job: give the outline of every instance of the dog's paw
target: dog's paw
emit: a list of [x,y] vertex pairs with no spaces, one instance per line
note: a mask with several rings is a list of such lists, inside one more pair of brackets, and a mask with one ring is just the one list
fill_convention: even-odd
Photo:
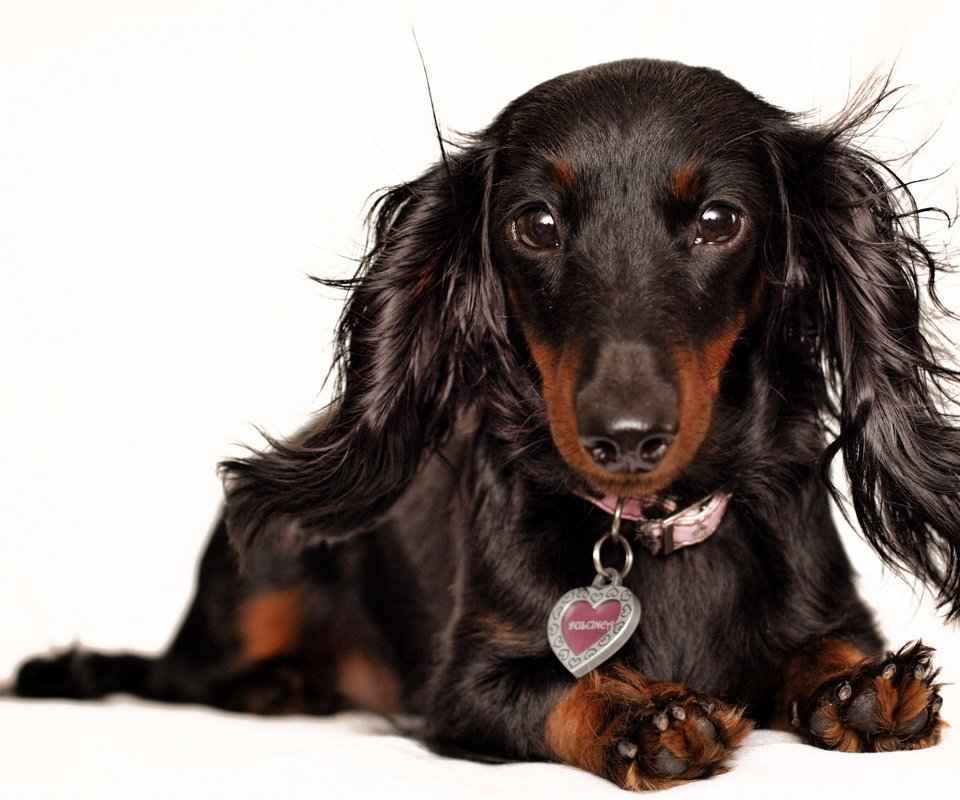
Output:
[[789,722],[805,740],[820,747],[848,752],[875,752],[924,748],[938,743],[944,723],[939,716],[942,703],[935,680],[939,672],[931,663],[933,649],[919,642],[906,645],[895,653],[890,652],[881,660],[867,659],[856,666],[849,674],[831,679],[820,686],[811,697],[795,699],[788,710]]
[[681,686],[652,684],[649,699],[641,708],[628,711],[616,727],[609,759],[616,782],[624,788],[635,790],[666,788],[680,782],[705,777],[723,771],[732,753],[752,727],[752,723],[743,717],[744,709],[731,707],[719,700],[694,693]]
[[12,692],[17,696],[38,698],[51,697],[86,700],[97,699],[116,692],[144,694],[150,660],[131,654],[105,654],[86,651],[76,647],[67,651],[46,656],[36,657],[24,662],[17,671]]
[[84,653],[76,648],[63,653],[32,658],[20,665],[14,680],[14,695],[33,698],[58,697],[77,699],[89,699],[101,696]]

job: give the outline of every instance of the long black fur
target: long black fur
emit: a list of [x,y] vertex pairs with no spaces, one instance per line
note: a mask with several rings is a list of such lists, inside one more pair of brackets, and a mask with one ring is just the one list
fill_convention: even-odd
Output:
[[795,130],[784,142],[771,142],[784,220],[788,221],[784,304],[814,323],[817,346],[810,353],[826,391],[819,407],[839,424],[840,432],[824,450],[824,473],[835,455],[841,453],[859,526],[885,563],[921,577],[936,590],[949,619],[956,619],[960,568],[958,549],[960,428],[943,409],[953,407],[957,373],[938,353],[934,323],[923,303],[924,287],[934,310],[950,315],[936,295],[937,273],[945,268],[918,237],[920,212],[909,189],[886,164],[852,145],[859,131],[866,127],[895,92],[884,83],[874,96],[867,95],[835,121],[819,128]]
[[[945,267],[915,234],[920,219],[912,194],[887,165],[853,145],[858,131],[870,122],[893,93],[884,83],[874,96],[864,97],[832,123],[803,127],[794,116],[769,108],[757,137],[763,142],[777,191],[775,217],[784,228],[769,235],[763,268],[772,292],[763,377],[771,392],[791,398],[796,387],[784,385],[783,365],[812,381],[808,410],[837,422],[841,433],[823,448],[823,474],[838,451],[842,455],[860,528],[884,560],[928,581],[951,618],[960,613],[960,430],[942,409],[958,373],[937,360],[921,298],[924,286],[937,309],[936,274]],[[529,433],[542,435],[543,413],[507,325],[502,280],[491,258],[488,211],[495,158],[509,111],[450,161],[383,195],[371,213],[374,241],[353,281],[325,283],[353,290],[339,327],[337,360],[344,387],[322,427],[296,444],[274,441],[270,450],[251,459],[223,462],[229,486],[231,531],[242,552],[278,517],[297,517],[303,542],[367,529],[401,493],[427,453],[447,437],[454,421],[470,408],[484,416],[481,424],[508,447],[511,464],[540,449]],[[758,417],[743,415],[748,430],[729,432],[734,442],[776,441],[780,415],[757,410],[770,429],[756,430]],[[520,466],[552,488],[567,486],[564,466],[539,470]]]
[[[743,704],[761,723],[785,712],[775,704],[785,661],[813,640],[836,635],[873,655],[882,647],[871,615],[856,595],[850,568],[831,518],[829,464],[841,454],[859,527],[882,559],[930,584],[949,618],[960,616],[960,434],[945,408],[959,375],[938,357],[929,309],[937,309],[936,277],[946,267],[916,234],[919,214],[908,186],[856,144],[857,134],[881,113],[892,92],[882,83],[835,121],[815,125],[767,104],[717,72],[664,62],[626,60],[566,75],[537,87],[508,106],[492,124],[417,179],[383,193],[371,212],[371,244],[354,279],[325,282],[350,291],[337,334],[338,390],[334,404],[296,436],[224,464],[226,511],[201,570],[198,598],[176,643],[149,673],[138,661],[130,691],[167,700],[193,699],[242,710],[250,689],[292,670],[306,677],[300,710],[327,712],[345,705],[336,682],[336,654],[356,645],[397,672],[403,709],[425,715],[427,739],[437,747],[484,757],[549,758],[544,721],[571,680],[550,652],[542,629],[550,607],[563,592],[593,579],[590,549],[610,520],[580,495],[604,487],[561,454],[553,436],[535,346],[558,352],[575,345],[589,357],[611,339],[655,341],[662,352],[703,347],[741,319],[702,445],[663,490],[688,503],[720,488],[733,494],[723,525],[710,541],[663,559],[640,551],[629,584],[645,608],[641,628],[616,659],[641,673]],[[268,664],[236,666],[238,635],[227,630],[246,597],[292,585],[311,587],[305,634],[321,634]],[[683,243],[698,209],[664,191],[671,174],[693,159],[708,187],[722,186],[743,204],[749,227],[733,248],[696,251]],[[564,248],[549,257],[528,258],[510,242],[510,220],[551,192],[547,164],[572,158],[572,182],[554,202],[564,223]],[[74,656],[26,664],[17,683],[20,694],[103,695],[123,680],[91,677],[89,662]],[[359,616],[349,631],[335,622],[346,610]],[[244,568],[234,581],[230,540]]]

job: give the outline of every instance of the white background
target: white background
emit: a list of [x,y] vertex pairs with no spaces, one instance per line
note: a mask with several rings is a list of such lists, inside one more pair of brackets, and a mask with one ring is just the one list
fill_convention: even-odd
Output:
[[[321,390],[340,298],[308,281],[305,275],[348,275],[363,241],[362,210],[375,189],[414,177],[439,155],[412,28],[422,46],[442,127],[466,132],[484,126],[506,102],[541,80],[591,63],[633,56],[663,57],[717,67],[779,106],[830,117],[869,73],[896,65],[895,82],[914,86],[869,144],[884,155],[902,153],[931,140],[901,171],[904,178],[933,178],[914,187],[919,201],[957,211],[960,80],[955,64],[960,18],[953,3],[786,4],[684,3],[355,2],[347,9],[287,0],[266,3],[205,0],[150,2],[2,2],[0,8],[0,319],[0,680],[27,654],[79,640],[93,647],[156,650],[166,642],[188,598],[194,566],[221,495],[214,465],[240,442],[256,444],[255,424],[275,433],[290,432],[325,401]],[[862,588],[895,643],[919,635],[940,647],[947,679],[960,680],[960,638],[898,580],[881,576],[876,558],[853,536],[849,548],[863,577]],[[932,242],[957,247],[957,233],[934,219],[926,230]],[[944,294],[960,310],[960,291]]]

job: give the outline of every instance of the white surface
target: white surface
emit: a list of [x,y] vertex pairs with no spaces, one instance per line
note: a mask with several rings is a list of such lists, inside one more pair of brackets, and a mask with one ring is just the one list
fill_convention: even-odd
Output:
[[[718,67],[779,106],[834,113],[864,76],[897,62],[895,81],[916,87],[870,142],[880,153],[901,153],[934,138],[901,172],[908,179],[936,177],[915,187],[920,204],[957,208],[960,105],[955,57],[960,15],[954,2],[805,3],[802,7],[735,3],[351,3],[349,10],[311,1],[148,0],[0,2],[0,427],[0,679],[25,655],[79,640],[94,648],[162,648],[188,599],[193,568],[220,496],[213,465],[237,442],[257,443],[252,424],[287,433],[323,403],[322,385],[339,298],[304,279],[305,274],[347,275],[362,242],[361,211],[370,191],[415,176],[438,155],[411,25],[423,48],[442,126],[462,131],[483,127],[505,103],[540,80],[587,64],[631,56],[665,57]],[[265,721],[121,703],[100,707],[2,702],[0,706],[0,797],[179,795],[229,785],[248,796],[329,796],[326,786],[358,790],[370,782],[410,795],[428,787],[465,796],[603,793],[603,784],[571,771],[545,766],[490,768],[433,759],[410,742],[367,735],[359,721]],[[709,785],[716,792],[766,787],[780,796],[832,795],[832,790],[931,788],[958,753],[952,742],[929,753],[859,758],[822,754],[771,734],[752,738],[739,769]],[[960,680],[960,638],[896,580],[882,577],[875,557],[852,535],[848,543],[868,598],[895,644],[919,635],[939,647],[945,680]],[[933,241],[958,246],[957,236],[934,219],[926,230]],[[944,714],[960,720],[960,699],[948,688]],[[956,284],[943,297],[960,309]]]
[[[192,708],[173,708],[119,699],[103,706],[49,702],[0,704],[0,797],[21,800],[94,798],[101,800],[228,798],[383,798],[420,800],[424,798],[556,800],[560,798],[621,798],[628,796],[607,781],[566,766],[545,763],[490,765],[436,757],[414,742],[392,734],[384,720],[364,715],[345,715],[332,719],[257,719]],[[668,797],[719,800],[750,798],[812,798],[867,797],[880,786],[884,797],[950,797],[955,788],[958,738],[949,730],[941,747],[918,752],[862,755],[827,752],[800,744],[790,734],[764,731],[752,733],[739,750],[731,772],[670,790]]]

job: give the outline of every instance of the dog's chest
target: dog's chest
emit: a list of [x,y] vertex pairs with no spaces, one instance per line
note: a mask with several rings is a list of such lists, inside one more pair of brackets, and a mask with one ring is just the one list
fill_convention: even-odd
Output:
[[749,578],[713,548],[705,547],[675,553],[667,557],[654,557],[639,553],[632,575],[625,582],[638,599],[641,609],[640,624],[622,653],[643,673],[658,680],[687,683],[717,694],[741,693],[740,683],[749,684],[752,678],[744,664],[757,662],[750,645],[761,637],[761,614],[747,615],[739,613],[749,589]]

